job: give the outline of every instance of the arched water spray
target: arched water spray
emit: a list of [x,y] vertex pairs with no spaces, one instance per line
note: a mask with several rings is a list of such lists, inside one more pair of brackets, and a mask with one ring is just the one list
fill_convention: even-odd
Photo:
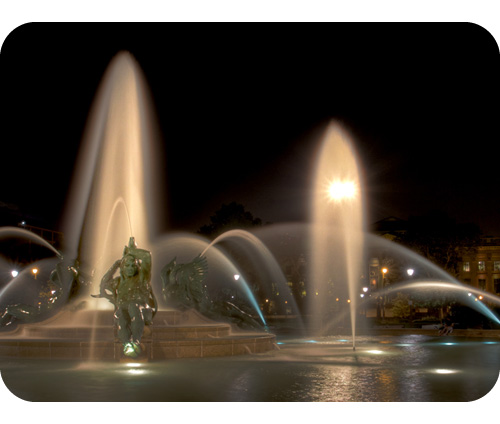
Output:
[[106,229],[106,234],[108,234],[115,218],[115,214],[117,213],[117,209],[120,205],[121,206],[126,216],[126,218],[129,224],[129,233],[130,237],[134,236],[132,227],[132,223],[130,217],[127,206],[123,198],[119,197],[114,203]]
[[[259,238],[247,231],[237,229],[235,230],[230,230],[222,234],[212,241],[205,249],[202,254],[203,255],[216,244],[229,239],[244,241],[247,246],[250,246],[256,250],[262,260],[268,279],[282,286],[286,285],[286,280],[274,256]],[[247,283],[245,282],[246,290],[251,298],[254,305],[262,321],[266,326],[265,320],[256,302],[255,297],[251,291]]]
[[[268,326],[253,293],[249,285],[237,265],[225,254],[213,245],[216,243],[229,236],[217,239],[210,243],[200,237],[186,234],[171,234],[156,241],[153,250],[154,255],[158,258],[156,262],[156,273],[160,274],[158,270],[175,256],[180,263],[190,261],[202,251],[201,256],[206,256],[209,264],[209,277],[217,272],[221,272],[225,275],[225,279],[230,282],[243,293],[265,326]],[[234,233],[228,237],[235,237]],[[233,278],[236,274],[239,278]],[[247,235],[252,236],[248,232]]]
[[[476,293],[494,303],[500,304],[499,298],[492,294],[464,284],[459,281],[443,269],[426,258],[406,247],[376,235],[371,234],[367,234],[365,239],[367,243],[371,248],[382,249],[390,253],[392,257],[401,260],[415,268],[420,273],[424,273],[429,277],[425,279],[414,277],[410,281],[394,284],[383,290],[381,294],[389,294],[399,290],[409,290],[414,289],[422,290],[432,288],[442,288],[450,291],[472,293]],[[475,301],[476,297],[466,297],[464,303],[496,322],[498,321],[498,317],[482,303]]]
[[62,254],[56,249],[51,244],[41,237],[34,233],[28,230],[20,228],[14,227],[2,227],[0,230],[0,238],[11,237],[18,237],[25,238],[38,244],[45,247],[53,252],[58,258],[62,259]]
[[410,290],[441,289],[452,292],[460,292],[464,297],[466,305],[467,304],[494,322],[500,325],[500,320],[488,307],[478,300],[478,297],[481,296],[491,302],[500,305],[500,300],[497,296],[482,290],[468,286],[457,281],[456,280],[452,282],[446,281],[422,280],[417,280],[411,282],[394,284],[379,292],[380,295],[384,295],[396,292]]
[[[314,192],[312,202],[312,221],[314,226],[311,237],[312,257],[312,271],[311,280],[319,296],[310,296],[319,306],[316,310],[316,327],[321,327],[322,315],[326,309],[324,302],[328,280],[334,278],[338,285],[347,282],[350,300],[351,324],[353,339],[353,348],[355,348],[355,335],[357,296],[363,251],[363,220],[360,173],[352,145],[346,132],[338,125],[334,123],[330,123],[323,138],[321,149],[319,153],[314,182]],[[339,253],[334,239],[324,228],[329,226],[337,228],[340,236],[342,249]],[[334,254],[341,254],[344,264],[341,268],[333,270],[330,267]]]

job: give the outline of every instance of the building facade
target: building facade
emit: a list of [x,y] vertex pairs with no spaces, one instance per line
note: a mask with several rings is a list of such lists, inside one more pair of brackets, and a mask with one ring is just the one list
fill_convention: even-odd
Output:
[[483,237],[480,244],[474,252],[465,252],[462,257],[462,261],[459,265],[460,274],[459,278],[463,283],[500,296],[500,237]]

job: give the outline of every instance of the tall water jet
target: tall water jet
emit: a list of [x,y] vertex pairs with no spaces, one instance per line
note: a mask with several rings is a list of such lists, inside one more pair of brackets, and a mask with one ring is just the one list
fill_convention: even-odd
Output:
[[95,99],[84,138],[68,204],[65,226],[68,241],[65,250],[75,257],[79,255],[82,266],[91,269],[97,284],[106,270],[121,254],[124,244],[132,236],[146,249],[151,249],[152,224],[155,218],[150,215],[159,208],[153,204],[149,194],[153,180],[155,157],[152,134],[151,115],[144,76],[134,58],[128,52],[121,52],[110,63]]
[[313,308],[317,312],[315,326],[321,327],[322,316],[326,310],[328,284],[341,285],[347,283],[349,298],[340,300],[349,302],[353,340],[353,348],[355,348],[356,309],[363,251],[363,216],[360,174],[353,147],[346,132],[336,123],[330,123],[323,138],[316,168],[312,206],[312,216],[313,226],[311,238],[312,257],[311,280],[316,291],[309,297],[317,306]]

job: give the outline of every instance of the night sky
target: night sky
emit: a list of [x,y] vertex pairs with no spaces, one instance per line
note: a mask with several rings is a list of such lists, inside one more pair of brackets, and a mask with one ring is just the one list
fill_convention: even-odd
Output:
[[86,119],[97,87],[112,57],[121,50],[129,50],[139,62],[152,92],[161,131],[160,142],[164,148],[169,222],[164,227],[195,232],[223,203],[238,202],[264,222],[307,221],[312,177],[321,134],[330,119],[339,120],[352,135],[364,174],[368,224],[392,215],[405,219],[439,209],[461,222],[474,222],[487,234],[500,235],[499,145],[498,126],[500,89],[498,45],[487,31],[474,24],[27,24],[14,30],[3,43],[0,57],[2,170],[1,225],[9,225],[13,210],[37,225],[58,229]]

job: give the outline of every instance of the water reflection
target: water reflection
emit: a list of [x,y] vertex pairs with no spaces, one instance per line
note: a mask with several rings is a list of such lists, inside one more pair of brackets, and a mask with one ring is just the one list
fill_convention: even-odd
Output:
[[314,343],[298,339],[283,340],[279,350],[252,356],[225,358],[183,359],[161,362],[120,364],[112,363],[77,363],[69,361],[11,360],[0,363],[3,381],[13,393],[25,400],[52,401],[182,401],[276,402],[287,401],[312,402],[391,402],[472,401],[480,398],[490,391],[497,381],[500,368],[500,342],[453,338],[454,345],[444,345],[441,339],[424,336],[388,337],[390,338],[362,337],[357,341],[357,350],[353,352],[350,343],[341,341],[336,337],[317,338]]

